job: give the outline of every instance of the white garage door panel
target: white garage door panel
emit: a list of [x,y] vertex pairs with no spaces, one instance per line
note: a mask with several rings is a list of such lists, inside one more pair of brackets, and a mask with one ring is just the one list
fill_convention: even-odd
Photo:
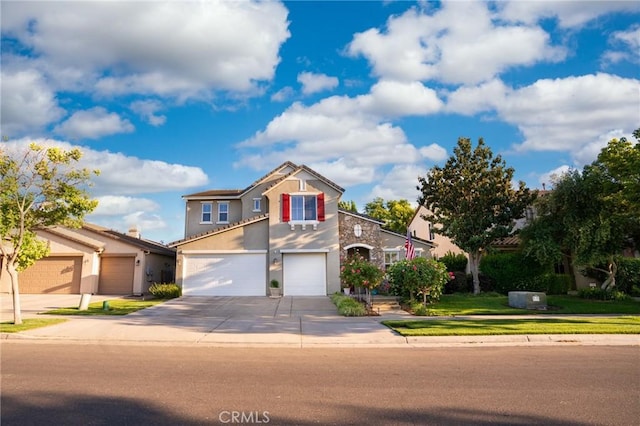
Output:
[[285,296],[323,296],[327,294],[326,287],[326,257],[325,253],[296,253],[283,255],[283,290]]
[[266,296],[266,254],[242,254],[198,255],[185,255],[185,271],[183,281],[183,294],[198,296]]

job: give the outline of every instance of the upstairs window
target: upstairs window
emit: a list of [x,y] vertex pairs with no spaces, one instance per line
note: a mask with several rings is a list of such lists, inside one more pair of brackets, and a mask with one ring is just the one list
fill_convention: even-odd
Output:
[[229,221],[229,202],[219,202],[218,205],[218,223],[228,223]]
[[286,194],[282,194],[282,222],[317,222],[325,220],[324,197],[324,193],[313,195],[308,195]]
[[253,212],[260,212],[261,210],[261,199],[259,198],[254,198],[253,201]]
[[202,203],[201,208],[201,223],[212,223],[212,203]]
[[293,195],[291,198],[291,220],[296,221],[308,221],[317,220],[317,203],[316,196]]

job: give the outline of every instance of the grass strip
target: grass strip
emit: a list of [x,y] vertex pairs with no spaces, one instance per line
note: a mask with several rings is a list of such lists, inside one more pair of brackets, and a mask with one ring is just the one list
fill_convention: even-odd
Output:
[[597,318],[527,319],[501,319],[443,320],[439,319],[427,320],[388,320],[381,322],[403,336],[458,336],[481,335],[510,335],[533,334],[640,334],[640,317],[622,316],[620,317]]
[[508,306],[508,296],[491,294],[485,295],[451,294],[453,295],[443,295],[437,303],[428,306],[428,315],[433,316],[479,315],[511,315],[516,314],[520,315],[535,314],[601,314],[634,315],[640,314],[640,302],[634,300],[614,301],[606,301],[583,299],[576,296],[547,296],[548,309],[544,311],[519,309]]
[[162,303],[166,300],[162,299],[148,300],[145,301],[139,300],[115,299],[108,301],[109,309],[104,311],[103,306],[103,302],[96,302],[90,303],[87,310],[79,310],[78,307],[70,307],[57,309],[44,312],[42,314],[57,315],[75,315],[84,316],[107,315],[124,315]]
[[5,333],[15,333],[48,326],[58,324],[68,320],[61,318],[50,318],[46,319],[42,318],[37,318],[33,319],[29,318],[30,319],[23,319],[23,323],[18,325],[13,324],[13,322],[4,322],[0,323],[0,332]]

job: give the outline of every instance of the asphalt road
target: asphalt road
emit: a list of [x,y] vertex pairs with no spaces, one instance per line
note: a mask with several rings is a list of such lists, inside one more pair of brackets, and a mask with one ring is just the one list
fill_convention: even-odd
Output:
[[1,425],[126,425],[266,424],[443,425],[637,425],[640,418],[640,351],[639,347],[565,346],[544,347],[385,349],[276,349],[104,345],[61,345],[50,343],[3,342],[1,348]]

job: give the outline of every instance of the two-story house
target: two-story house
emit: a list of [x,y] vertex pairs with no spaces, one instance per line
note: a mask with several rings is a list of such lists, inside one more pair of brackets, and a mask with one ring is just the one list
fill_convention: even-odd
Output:
[[[269,281],[276,279],[281,285],[285,296],[305,295],[326,295],[340,290],[340,264],[349,254],[357,252],[381,266],[403,256],[405,236],[381,229],[381,223],[369,217],[339,210],[338,203],[344,191],[342,187],[307,167],[286,162],[244,189],[206,191],[183,196],[186,203],[185,222],[185,238],[168,245],[177,249],[176,282],[182,286],[184,295],[247,296],[263,296],[267,294]],[[431,243],[416,238],[414,244],[419,254],[430,257]]]

